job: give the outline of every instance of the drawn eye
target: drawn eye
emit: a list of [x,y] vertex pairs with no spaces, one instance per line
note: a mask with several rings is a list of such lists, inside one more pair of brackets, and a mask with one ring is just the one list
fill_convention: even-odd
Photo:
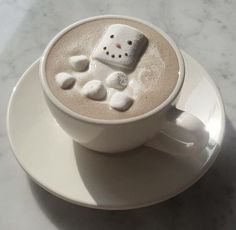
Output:
[[110,38],[114,38],[114,35],[110,35]]
[[132,45],[132,41],[128,40],[130,41],[127,41],[128,45]]
[[104,50],[106,50],[106,47],[103,47]]
[[128,53],[125,53],[125,56],[128,56]]

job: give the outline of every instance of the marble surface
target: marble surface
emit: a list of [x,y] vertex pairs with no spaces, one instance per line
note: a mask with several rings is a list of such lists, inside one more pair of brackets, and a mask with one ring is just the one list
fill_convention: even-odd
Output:
[[[0,67],[1,71],[0,78],[0,229],[66,229],[182,229],[234,229],[236,224],[236,131],[236,67],[235,63],[236,57],[236,1],[230,0],[201,0],[197,1],[171,0],[160,1],[154,0],[141,1],[127,0],[115,1],[111,0],[95,1],[89,0],[59,1],[42,0],[0,0]],[[34,60],[40,56],[46,44],[56,33],[69,24],[80,19],[101,14],[120,14],[138,17],[151,22],[163,29],[175,40],[178,45],[202,64],[219,86],[225,105],[227,117],[226,132],[224,144],[220,154],[213,166],[203,178],[187,191],[166,202],[146,208],[128,211],[99,211],[76,206],[65,202],[54,197],[43,190],[29,180],[14,158],[9,145],[6,133],[6,110],[9,97],[14,86],[22,73]]]

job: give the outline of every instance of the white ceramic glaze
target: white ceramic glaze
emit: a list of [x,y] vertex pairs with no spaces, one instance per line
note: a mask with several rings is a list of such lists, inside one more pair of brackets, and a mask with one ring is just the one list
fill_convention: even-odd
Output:
[[[89,18],[75,23],[62,30],[58,35],[56,35],[46,48],[41,58],[40,71],[40,78],[43,88],[48,106],[53,115],[61,126],[71,137],[82,145],[90,149],[102,152],[111,153],[123,152],[140,146],[150,141],[157,133],[161,131],[166,119],[166,115],[174,104],[176,98],[179,94],[183,84],[185,75],[184,70],[184,64],[182,56],[178,48],[169,36],[159,29],[151,24],[138,19],[124,16],[106,15]],[[176,86],[170,95],[163,103],[152,110],[142,115],[126,119],[114,120],[105,120],[86,117],[74,112],[61,103],[53,94],[50,90],[46,78],[45,69],[47,57],[51,49],[60,37],[65,33],[77,26],[90,21],[96,20],[103,18],[118,18],[134,20],[148,25],[162,35],[169,43],[176,53],[179,64],[179,77]],[[198,119],[191,115],[181,116],[182,122],[181,128],[186,127],[186,131],[191,130],[194,134],[193,124],[200,124],[200,126],[195,128],[203,135],[197,135],[197,142],[202,143],[200,148],[204,147],[208,140],[208,136],[204,130],[204,125]],[[173,130],[171,134],[175,135],[176,129],[178,125],[177,119],[172,121]],[[187,123],[183,118],[185,118],[188,117]],[[172,149],[176,149],[175,144]]]
[[9,104],[7,118],[8,134],[11,145],[18,162],[33,180],[56,196],[79,205],[101,209],[128,209],[142,207],[163,201],[183,191],[195,182],[207,171],[214,161],[222,144],[225,124],[225,115],[221,97],[217,88],[209,76],[201,66],[188,55],[183,54],[186,66],[186,77],[181,94],[177,103],[177,107],[192,114],[204,122],[210,135],[210,139],[205,149],[193,155],[190,151],[185,157],[175,156],[158,151],[154,147],[160,148],[162,138],[157,138],[153,143],[153,148],[142,147],[125,154],[118,154],[114,156],[94,152],[82,147],[74,142],[61,128],[51,114],[45,102],[40,85],[38,73],[39,61],[35,62],[23,75],[14,89]]

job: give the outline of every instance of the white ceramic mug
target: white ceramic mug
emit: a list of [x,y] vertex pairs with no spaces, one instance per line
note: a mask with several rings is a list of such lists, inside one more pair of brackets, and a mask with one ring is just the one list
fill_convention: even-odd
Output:
[[[147,22],[142,21],[138,19],[124,16],[108,15],[103,16],[98,16],[86,19],[75,23],[67,27],[54,37],[45,50],[42,56],[40,66],[40,78],[47,103],[50,110],[57,121],[64,130],[76,141],[87,148],[101,152],[113,153],[126,151],[148,143],[160,132],[165,133],[166,137],[162,146],[162,150],[169,152],[183,148],[188,148],[197,144],[199,148],[203,148],[206,144],[209,137],[204,125],[199,119],[188,113],[175,108],[175,103],[183,85],[185,75],[184,68],[184,62],[181,54],[175,43],[163,31]],[[169,43],[176,53],[179,64],[179,77],[176,86],[168,98],[161,104],[154,109],[141,115],[125,119],[115,120],[106,120],[90,118],[79,114],[71,110],[61,103],[53,94],[50,90],[46,80],[45,67],[46,61],[50,50],[60,37],[68,31],[75,27],[92,20],[100,19],[101,18],[118,18],[129,19],[144,23],[162,35]],[[189,145],[185,143],[193,143]]]

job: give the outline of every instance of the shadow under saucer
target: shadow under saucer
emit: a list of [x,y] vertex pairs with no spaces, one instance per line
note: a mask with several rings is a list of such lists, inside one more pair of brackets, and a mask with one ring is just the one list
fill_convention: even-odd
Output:
[[[160,228],[181,230],[184,229],[190,229],[195,230],[200,229],[204,230],[213,229],[222,229],[233,228],[235,221],[234,202],[235,204],[235,189],[234,182],[236,178],[235,171],[235,167],[236,157],[235,153],[236,145],[235,143],[236,133],[229,121],[227,121],[226,128],[226,135],[223,147],[216,161],[213,166],[206,174],[206,175],[193,186],[179,195],[165,202],[148,207],[139,209],[116,211],[109,211],[86,208],[69,203],[52,195],[40,187],[29,178],[29,184],[33,194],[39,206],[50,221],[61,230],[65,230],[69,229],[74,230],[80,228],[87,230],[92,229],[112,229],[116,230],[121,229],[156,229]],[[93,155],[95,159],[97,153],[91,151],[83,160],[88,159]],[[86,165],[91,167],[98,164],[98,159],[93,163]],[[93,171],[93,169],[86,169],[85,172]],[[78,156],[78,160],[82,160],[83,156]],[[121,158],[126,156],[116,156],[116,159]],[[120,163],[116,163],[118,168]],[[101,175],[93,179],[100,178]],[[114,188],[109,189],[114,192]],[[159,154],[164,157],[164,154]],[[107,155],[105,158],[109,158]],[[130,167],[134,170],[134,167]]]

